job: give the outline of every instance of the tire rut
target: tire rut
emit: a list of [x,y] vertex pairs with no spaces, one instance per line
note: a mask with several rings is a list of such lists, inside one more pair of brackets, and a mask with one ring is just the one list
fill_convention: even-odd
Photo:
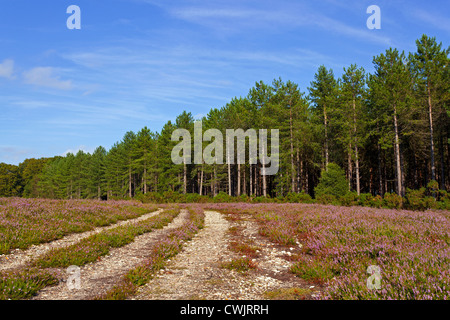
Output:
[[27,263],[50,250],[69,246],[74,244],[85,238],[97,233],[131,223],[135,223],[144,220],[161,213],[164,209],[160,209],[143,215],[137,218],[120,221],[111,225],[103,227],[97,227],[92,230],[80,233],[76,233],[70,234],[60,239],[46,243],[31,246],[31,247],[25,250],[16,249],[13,253],[0,256],[0,271],[6,271],[16,269],[26,265]]
[[44,288],[31,300],[88,300],[105,293],[114,286],[121,276],[129,270],[143,262],[148,256],[152,247],[156,241],[173,229],[182,226],[184,222],[188,219],[188,211],[182,209],[179,215],[168,225],[162,229],[153,230],[152,232],[146,233],[135,238],[134,242],[119,248],[112,248],[109,254],[98,261],[80,267],[80,289],[72,288],[71,290],[65,281],[61,281],[57,286]]

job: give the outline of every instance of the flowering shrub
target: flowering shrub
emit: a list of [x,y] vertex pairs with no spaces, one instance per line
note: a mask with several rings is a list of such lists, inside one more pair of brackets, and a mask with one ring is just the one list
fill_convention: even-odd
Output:
[[20,271],[4,272],[0,273],[0,300],[4,300],[9,299],[14,300],[25,299],[32,296],[41,289],[47,286],[55,285],[59,283],[57,275],[45,270],[29,269]]
[[[260,232],[276,243],[292,246],[298,243],[302,245],[297,259],[291,267],[291,271],[306,280],[324,285],[325,289],[318,299],[450,299],[450,211],[413,211],[393,209],[380,209],[360,207],[345,207],[304,204],[221,204],[210,207],[220,210],[225,209],[237,213],[242,212],[255,214],[260,224]],[[380,289],[368,289],[367,280],[371,275],[367,272],[368,266],[379,266],[381,275]]]

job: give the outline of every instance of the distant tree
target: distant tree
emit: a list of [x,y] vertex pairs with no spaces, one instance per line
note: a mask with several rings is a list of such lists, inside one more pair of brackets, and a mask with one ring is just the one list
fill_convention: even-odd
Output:
[[0,196],[8,197],[15,196],[19,196],[21,192],[21,187],[20,183],[19,170],[18,166],[8,164],[4,163],[0,163]]
[[345,176],[345,171],[336,164],[332,163],[329,163],[326,169],[322,170],[320,179],[318,184],[315,189],[315,194],[316,198],[325,195],[331,195],[338,198],[345,195],[348,191],[348,183]]
[[[190,133],[191,139],[191,143],[192,141],[194,125],[194,120],[192,115],[191,112],[188,112],[184,111],[178,116],[177,116],[175,124],[177,129],[186,129]],[[188,190],[188,178],[190,181],[190,177],[188,177],[188,166],[187,159],[185,156],[183,159],[183,193],[186,194]],[[191,148],[191,153],[193,149],[194,148]]]
[[[256,108],[257,112],[257,117],[254,118],[254,129],[261,129],[268,128],[264,125],[267,121],[265,114],[267,115],[267,112],[263,112],[268,108],[274,93],[272,87],[266,84],[262,81],[256,83],[254,87],[250,89],[248,96],[249,100],[253,103]],[[265,165],[261,165],[262,189],[262,196],[267,197],[267,178],[266,174]],[[267,154],[268,150],[261,150],[261,154]]]
[[89,185],[91,189],[91,194],[96,196],[97,200],[102,200],[102,196],[106,195],[106,162],[107,152],[105,148],[100,146],[95,149],[92,155],[90,161]]
[[323,125],[323,146],[325,158],[324,167],[325,169],[329,162],[330,129],[329,128],[330,117],[331,111],[335,108],[337,101],[337,82],[334,77],[333,71],[332,69],[328,70],[325,66],[321,65],[318,69],[317,73],[315,75],[315,81],[311,81],[311,86],[308,88],[309,92],[309,98],[313,103],[314,115],[322,121]]
[[340,98],[341,103],[338,109],[340,114],[342,130],[341,136],[343,141],[347,144],[349,189],[351,190],[352,176],[353,173],[352,160],[355,164],[355,173],[356,189],[358,196],[360,193],[360,154],[359,149],[362,144],[364,128],[364,120],[362,112],[365,95],[366,74],[362,67],[358,68],[354,63],[350,67],[344,68],[344,72],[341,83]]
[[21,183],[23,187],[23,191],[21,195],[24,197],[38,197],[38,186],[39,178],[45,166],[48,162],[52,160],[52,158],[43,158],[39,159],[31,158],[25,160],[19,164],[19,170],[21,179]]
[[142,191],[145,195],[148,190],[148,184],[151,178],[150,174],[153,173],[154,176],[154,170],[156,167],[156,147],[155,134],[145,127],[137,133],[136,140],[136,144],[134,150],[134,162],[135,166],[138,171],[142,176]]
[[385,141],[389,142],[383,146],[387,147],[391,146],[393,141],[396,170],[397,193],[404,196],[404,188],[402,168],[400,156],[400,150],[401,138],[400,134],[401,130],[399,115],[405,115],[406,110],[412,90],[412,80],[409,72],[406,66],[406,59],[404,53],[399,53],[397,49],[387,49],[385,54],[381,54],[373,59],[375,70],[375,74],[370,77],[369,85],[377,114],[381,116],[379,124],[383,127],[388,127],[389,129],[384,131],[383,136],[379,136],[381,141]]

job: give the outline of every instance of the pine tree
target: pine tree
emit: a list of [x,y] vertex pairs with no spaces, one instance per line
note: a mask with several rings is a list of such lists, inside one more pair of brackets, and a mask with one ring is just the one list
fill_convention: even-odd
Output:
[[344,73],[342,76],[341,90],[342,112],[345,116],[343,118],[343,127],[345,139],[348,145],[348,147],[349,183],[351,183],[352,171],[352,160],[355,164],[355,169],[356,191],[359,196],[360,192],[360,156],[359,149],[362,144],[362,132],[364,132],[363,125],[362,110],[365,93],[365,88],[366,78],[364,69],[362,67],[358,68],[354,63],[349,67],[344,69]]
[[90,170],[90,186],[92,197],[96,197],[100,201],[104,195],[106,191],[105,184],[106,180],[105,176],[106,170],[106,160],[107,152],[105,148],[99,145],[95,150],[91,157]]
[[337,100],[337,83],[334,77],[333,70],[327,70],[325,66],[321,65],[318,69],[317,73],[315,75],[315,81],[311,82],[311,87],[308,88],[309,92],[309,98],[313,104],[314,115],[323,122],[323,148],[325,157],[323,167],[327,168],[329,161],[329,147],[331,139],[329,138],[330,132],[329,125],[331,112],[335,107]]
[[409,57],[411,64],[412,71],[416,74],[418,82],[417,85],[417,98],[423,100],[428,112],[429,130],[430,152],[431,180],[436,180],[435,151],[435,139],[434,135],[435,129],[435,120],[438,116],[437,113],[447,113],[438,110],[445,110],[444,104],[448,99],[450,85],[446,73],[448,74],[450,47],[446,49],[442,49],[442,43],[438,44],[435,37],[430,37],[423,35],[420,39],[416,41],[417,51],[413,54],[411,53]]
[[397,49],[387,49],[385,54],[381,54],[373,59],[375,70],[375,74],[370,77],[369,85],[372,99],[375,101],[374,107],[379,118],[378,126],[386,126],[390,129],[385,131],[380,139],[389,142],[387,146],[393,145],[389,141],[393,141],[394,151],[394,156],[396,167],[396,173],[397,193],[404,196],[404,188],[402,168],[400,157],[401,131],[400,115],[405,115],[406,108],[408,107],[408,100],[412,87],[412,80],[409,72],[406,66],[406,61],[404,53],[399,53]]

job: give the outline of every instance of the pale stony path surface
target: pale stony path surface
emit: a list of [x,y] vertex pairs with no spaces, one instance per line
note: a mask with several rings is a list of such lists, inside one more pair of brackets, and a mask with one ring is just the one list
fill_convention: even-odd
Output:
[[187,299],[194,299],[201,295],[209,280],[214,281],[216,277],[214,273],[218,269],[218,265],[226,255],[227,247],[228,243],[225,234],[228,229],[229,225],[228,221],[223,218],[220,213],[211,211],[205,211],[205,227],[190,241],[186,244],[184,249],[168,264],[166,268],[158,273],[157,277],[141,288],[133,299],[140,300],[149,300],[153,299],[162,300]]
[[33,300],[80,300],[91,299],[97,296],[105,293],[114,286],[127,271],[144,262],[150,253],[153,246],[161,237],[172,229],[180,227],[185,223],[188,218],[188,210],[181,210],[180,214],[168,225],[162,229],[157,229],[145,234],[139,236],[135,238],[134,242],[119,248],[112,248],[107,256],[102,257],[99,261],[80,267],[80,289],[69,289],[67,282],[60,282],[57,286],[45,288],[39,292],[37,296],[33,297]]
[[135,223],[149,218],[162,212],[164,210],[160,209],[159,210],[145,214],[137,218],[125,220],[123,220],[111,225],[103,227],[98,227],[92,230],[81,233],[76,233],[68,235],[60,239],[47,243],[32,246],[25,250],[16,249],[13,253],[6,255],[0,255],[0,271],[4,271],[14,269],[23,266],[28,262],[52,249],[55,249],[69,246],[78,242],[83,239],[88,237],[94,234],[102,232],[106,230],[129,224],[130,223]]
[[[217,300],[234,299],[257,300],[265,298],[264,293],[275,289],[297,287],[310,288],[303,282],[288,271],[291,263],[284,258],[291,254],[291,249],[281,250],[264,238],[258,235],[258,225],[253,221],[230,222],[221,214],[214,211],[205,211],[205,226],[166,267],[157,274],[155,278],[146,285],[140,288],[137,295],[132,298],[139,300],[189,300],[196,299]],[[221,263],[241,256],[229,250],[228,246],[233,237],[227,232],[230,226],[237,226],[243,227],[241,237],[252,242],[260,248],[260,257],[254,260],[258,263],[258,268],[247,272],[243,274],[236,271],[222,268]]]

